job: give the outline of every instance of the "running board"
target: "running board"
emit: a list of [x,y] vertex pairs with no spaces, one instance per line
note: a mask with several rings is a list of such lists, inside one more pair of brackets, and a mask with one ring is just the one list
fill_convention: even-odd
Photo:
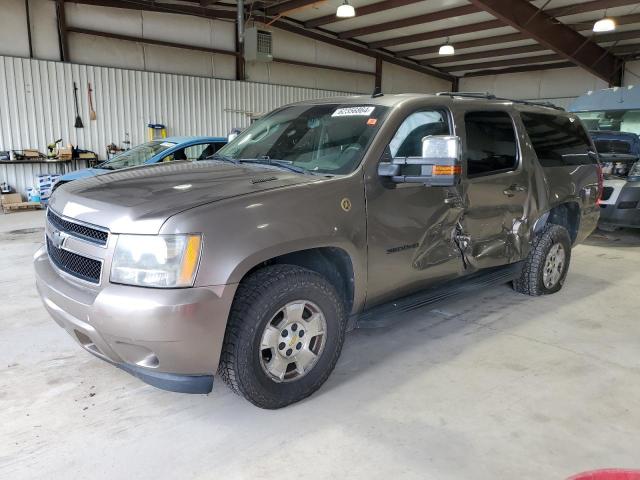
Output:
[[355,328],[377,328],[391,325],[402,319],[403,314],[426,307],[432,307],[436,305],[479,290],[503,284],[513,280],[519,277],[523,266],[522,261],[507,266],[484,270],[473,274],[469,276],[450,281],[441,286],[418,292],[396,300],[373,307],[363,312],[355,317]]

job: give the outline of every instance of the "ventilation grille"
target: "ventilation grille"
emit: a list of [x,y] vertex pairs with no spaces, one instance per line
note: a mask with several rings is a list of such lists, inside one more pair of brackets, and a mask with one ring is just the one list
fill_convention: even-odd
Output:
[[252,61],[269,62],[273,60],[273,39],[272,34],[270,31],[253,28],[248,28],[245,33],[245,60]]

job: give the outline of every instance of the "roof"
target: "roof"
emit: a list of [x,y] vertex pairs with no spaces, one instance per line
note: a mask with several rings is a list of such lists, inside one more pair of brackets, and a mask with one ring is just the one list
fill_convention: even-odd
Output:
[[399,94],[387,94],[374,97],[367,95],[341,96],[309,100],[299,102],[293,105],[316,104],[332,104],[377,105],[389,107],[393,107],[401,103],[428,99],[432,100],[434,104],[445,105],[461,103],[476,105],[494,105],[498,104],[507,105],[511,105],[520,110],[537,110],[549,113],[550,110],[558,112],[564,110],[560,108],[550,104],[539,103],[513,99],[501,98],[488,94],[472,92],[442,92],[438,94],[405,93]]

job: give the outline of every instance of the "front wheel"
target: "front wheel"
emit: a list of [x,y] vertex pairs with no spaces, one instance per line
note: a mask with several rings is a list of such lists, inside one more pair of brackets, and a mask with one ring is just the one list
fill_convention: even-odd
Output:
[[272,409],[280,408],[309,396],[325,382],[333,369],[340,354],[345,335],[346,315],[343,302],[333,286],[323,277],[315,272],[292,265],[275,265],[258,270],[241,283],[234,301],[228,323],[219,370],[223,379],[232,389],[259,407]]
[[571,241],[568,231],[560,225],[549,224],[536,236],[531,250],[526,260],[520,277],[513,282],[514,289],[521,293],[534,296],[555,293],[561,289],[567,274],[571,255]]

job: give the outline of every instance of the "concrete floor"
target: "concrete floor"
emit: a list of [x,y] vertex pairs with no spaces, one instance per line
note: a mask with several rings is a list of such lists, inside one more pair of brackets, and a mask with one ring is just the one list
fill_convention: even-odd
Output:
[[355,332],[349,335],[340,362],[326,385],[308,400],[279,411],[261,411],[235,395],[219,381],[210,395],[192,396],[159,391],[87,354],[48,317],[36,294],[30,261],[41,239],[42,212],[0,215],[0,479],[146,478],[197,479],[345,478],[460,479],[561,479],[581,471],[605,467],[640,467],[640,368],[638,300],[640,292],[640,235],[628,232],[595,235],[576,249],[565,288],[558,294],[537,299],[519,295],[506,286],[492,289],[436,311],[414,313],[393,328]]

